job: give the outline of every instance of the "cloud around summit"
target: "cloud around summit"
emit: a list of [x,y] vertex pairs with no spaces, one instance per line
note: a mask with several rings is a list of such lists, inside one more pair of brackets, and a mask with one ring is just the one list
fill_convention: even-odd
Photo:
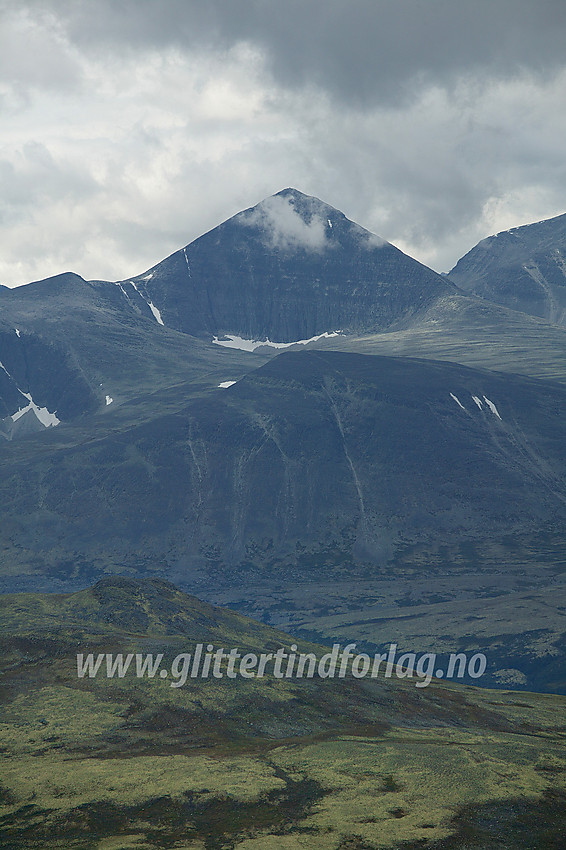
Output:
[[295,207],[291,199],[280,195],[276,195],[262,201],[251,211],[242,213],[238,218],[238,222],[245,226],[259,227],[265,233],[265,241],[268,247],[276,250],[289,251],[300,249],[319,252],[330,246],[327,236],[328,220],[324,220],[318,215],[313,215],[308,219],[300,214]]

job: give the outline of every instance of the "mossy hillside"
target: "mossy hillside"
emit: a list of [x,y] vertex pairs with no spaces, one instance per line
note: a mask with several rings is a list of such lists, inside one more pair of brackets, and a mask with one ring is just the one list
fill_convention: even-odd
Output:
[[476,805],[513,798],[535,801],[550,787],[566,791],[566,767],[564,742],[560,748],[561,758],[552,782],[545,773],[548,742],[531,739],[522,742],[512,735],[471,733],[448,729],[410,730],[395,729],[381,741],[368,738],[345,738],[304,746],[298,755],[289,750],[277,752],[278,759],[288,770],[305,771],[324,787],[332,790],[318,804],[304,823],[322,833],[338,823],[345,834],[357,834],[372,847],[397,847],[401,841],[441,839],[450,835],[452,814],[463,804]]
[[[517,742],[517,736],[470,734],[433,728],[419,733],[398,729],[382,740],[353,736],[315,743],[287,745],[251,756],[201,755],[171,755],[101,759],[69,759],[68,755],[24,756],[2,776],[9,804],[2,806],[2,823],[15,840],[13,846],[59,846],[55,844],[18,844],[20,836],[31,842],[74,832],[77,846],[102,848],[114,830],[125,837],[130,829],[144,847],[177,847],[182,833],[203,839],[205,847],[269,847],[282,838],[281,846],[337,850],[347,836],[356,836],[370,848],[400,847],[404,841],[437,841],[454,833],[453,818],[465,807],[502,804],[518,799],[534,807],[549,792],[565,791],[566,750],[561,746],[562,761],[548,765],[545,742]],[[281,819],[281,802],[297,784],[309,790],[313,800],[293,816],[289,811]],[[89,844],[80,830],[80,817],[96,828]],[[103,823],[96,821],[96,812],[107,813]],[[206,813],[215,815],[213,822],[206,822]],[[25,814],[33,808],[33,823]]]
[[[183,651],[199,635],[214,635],[215,645],[241,645],[263,652],[265,645],[289,647],[293,638],[229,612],[207,606],[161,583],[117,579],[71,596],[15,597],[5,607],[1,721],[0,846],[13,849],[54,847],[100,850],[161,848],[218,850],[222,848],[344,850],[403,847],[403,843],[459,841],[463,829],[470,835],[486,829],[494,842],[502,838],[497,812],[501,812],[510,831],[522,811],[543,812],[551,826],[566,789],[565,698],[433,684],[419,691],[407,680],[290,680],[198,679],[177,690],[162,678],[76,679],[75,651]],[[542,838],[531,822],[532,847],[554,847],[548,833]],[[322,653],[325,648],[299,644]]]

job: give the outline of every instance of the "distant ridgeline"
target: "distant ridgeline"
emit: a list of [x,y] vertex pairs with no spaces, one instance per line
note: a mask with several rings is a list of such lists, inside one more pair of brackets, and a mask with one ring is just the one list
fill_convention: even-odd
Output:
[[[566,556],[566,439],[565,216],[486,239],[443,277],[351,221],[331,205],[288,188],[238,214],[143,273],[121,281],[88,281],[70,272],[12,290],[0,288],[0,437],[3,519],[0,582],[3,589],[55,589],[84,584],[110,572],[162,576],[206,594],[260,583],[272,601],[276,581],[347,581],[394,577],[399,583],[398,601],[409,597],[408,578],[462,570],[476,600],[498,593],[499,573],[529,582],[536,573],[539,585],[560,594],[557,577]],[[257,604],[267,618],[269,602]]]

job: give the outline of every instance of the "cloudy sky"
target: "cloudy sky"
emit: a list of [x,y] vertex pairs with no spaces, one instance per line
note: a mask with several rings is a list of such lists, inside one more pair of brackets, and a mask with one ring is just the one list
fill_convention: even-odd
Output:
[[317,196],[438,271],[447,271],[476,241],[496,231],[566,212],[566,3],[562,0],[228,0],[0,0],[0,283],[12,286],[70,269],[88,278],[117,279],[137,274],[233,214],[288,186]]

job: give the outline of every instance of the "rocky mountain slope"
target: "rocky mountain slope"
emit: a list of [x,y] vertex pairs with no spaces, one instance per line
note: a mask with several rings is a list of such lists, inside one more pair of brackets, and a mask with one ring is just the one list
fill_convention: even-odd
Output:
[[386,564],[403,544],[457,535],[460,540],[528,530],[566,519],[565,459],[564,455],[566,390],[562,385],[435,362],[331,352],[285,352],[225,390],[189,400],[184,409],[105,436],[94,430],[76,446],[59,440],[27,442],[24,454],[16,445],[5,449],[2,489],[6,535],[2,570],[50,574],[86,572],[89,577],[110,566],[114,571],[144,540],[146,568],[155,558],[169,574],[185,580],[192,570],[280,568],[282,563],[309,571],[316,562]]
[[553,324],[566,324],[566,214],[551,219],[501,232],[483,240],[457,262],[448,277],[463,290],[512,309],[543,318]]
[[[239,214],[144,273],[124,281],[86,281],[70,272],[14,290],[0,289],[0,417],[3,521],[0,554],[0,588],[68,590],[114,572],[169,578],[205,596],[323,640],[361,635],[368,645],[378,646],[392,629],[404,640],[489,648],[493,683],[562,691],[565,684],[559,668],[564,648],[563,585],[565,506],[566,327],[465,292],[319,201],[289,189]],[[506,257],[523,257],[522,251],[556,258],[562,249],[561,218],[501,239],[516,246]]]
[[286,342],[309,339],[322,333],[378,330],[411,320],[440,296],[455,291],[454,285],[383,240],[346,218],[342,213],[318,199],[289,188],[240,213],[132,280],[136,287],[158,310],[165,325],[207,339],[228,334],[251,340]]
[[287,343],[339,332],[375,330],[406,323],[423,312],[439,295],[454,292],[454,286],[319,200],[288,189],[233,217],[143,274],[121,282],[88,281],[70,272],[14,289],[0,288],[0,436],[10,439],[100,412],[109,406],[192,379],[210,377],[210,388],[228,379],[225,368],[239,376],[263,362],[234,351],[227,357],[222,345],[226,334],[239,338]]

